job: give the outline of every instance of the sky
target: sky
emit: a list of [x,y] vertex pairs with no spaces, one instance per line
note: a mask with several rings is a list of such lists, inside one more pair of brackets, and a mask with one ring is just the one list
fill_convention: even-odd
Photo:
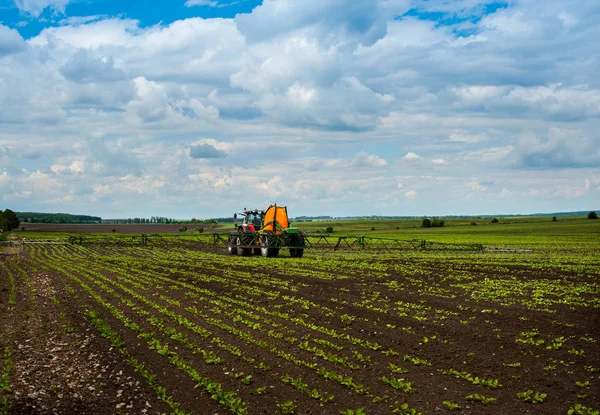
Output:
[[597,0],[151,0],[0,0],[0,209],[97,215],[106,218],[165,216],[177,218],[227,217],[244,208],[266,208],[271,202],[287,206],[291,216],[310,215],[465,215],[575,211],[600,209],[600,4]]

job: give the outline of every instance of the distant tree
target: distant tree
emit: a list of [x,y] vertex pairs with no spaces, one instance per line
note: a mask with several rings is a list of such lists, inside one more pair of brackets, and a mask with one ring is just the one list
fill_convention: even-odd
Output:
[[598,219],[598,216],[596,212],[594,211],[592,211],[588,213],[587,218],[588,219]]
[[327,233],[333,233],[334,231],[333,227],[329,226],[331,227],[327,227],[326,230]]
[[0,211],[0,227],[5,231],[11,231],[18,228],[20,224],[20,221],[15,212],[7,208],[4,212]]
[[552,219],[553,222],[557,222],[557,216],[553,216]]
[[477,226],[478,225],[476,221],[472,221],[469,223],[473,226]]
[[189,229],[185,226],[183,226],[179,228],[179,231],[181,232],[185,232]]
[[491,221],[491,223],[499,223],[499,222],[498,218],[493,218]]
[[431,227],[444,227],[445,225],[445,221],[442,219],[437,218],[433,218],[431,223]]
[[445,221],[436,217],[437,218],[428,219],[430,218],[424,218],[421,223],[421,227],[425,228],[436,227],[444,227],[445,225]]

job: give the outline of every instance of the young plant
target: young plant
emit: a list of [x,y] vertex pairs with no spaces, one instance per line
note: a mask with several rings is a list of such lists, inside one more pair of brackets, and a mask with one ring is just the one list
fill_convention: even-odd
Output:
[[456,410],[460,410],[461,407],[457,404],[453,402],[446,400],[442,402],[446,407],[447,409],[451,411]]
[[492,403],[497,399],[492,397],[487,397],[483,395],[475,393],[476,394],[472,394],[465,397],[465,400],[469,401],[480,402],[484,404],[485,405]]
[[282,414],[295,414],[295,410],[296,410],[294,402],[292,400],[288,400],[283,402],[277,404],[277,405],[280,410]]
[[531,390],[528,390],[528,391],[517,393],[517,397],[524,401],[525,402],[530,402],[534,404],[541,403],[543,403],[545,399],[547,396],[547,394]]
[[359,408],[357,409],[349,409],[340,411],[340,414],[343,415],[366,415],[364,408]]

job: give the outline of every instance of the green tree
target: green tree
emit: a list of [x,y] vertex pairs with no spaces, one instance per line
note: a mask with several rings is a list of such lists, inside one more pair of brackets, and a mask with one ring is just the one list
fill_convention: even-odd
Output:
[[7,208],[4,212],[0,211],[0,227],[5,231],[11,231],[18,228],[20,224],[20,221],[15,212]]
[[590,219],[598,219],[598,216],[596,212],[594,211],[592,211],[588,213],[587,218]]
[[431,227],[444,227],[445,225],[445,221],[442,219],[437,218],[433,218],[431,222]]

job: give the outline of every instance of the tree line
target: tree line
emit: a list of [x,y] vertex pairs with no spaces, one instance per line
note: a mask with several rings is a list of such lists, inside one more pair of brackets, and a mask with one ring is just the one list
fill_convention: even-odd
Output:
[[16,214],[23,223],[46,223],[69,224],[101,223],[102,221],[101,217],[85,215],[77,215],[62,213],[51,213],[29,212],[17,212]]

